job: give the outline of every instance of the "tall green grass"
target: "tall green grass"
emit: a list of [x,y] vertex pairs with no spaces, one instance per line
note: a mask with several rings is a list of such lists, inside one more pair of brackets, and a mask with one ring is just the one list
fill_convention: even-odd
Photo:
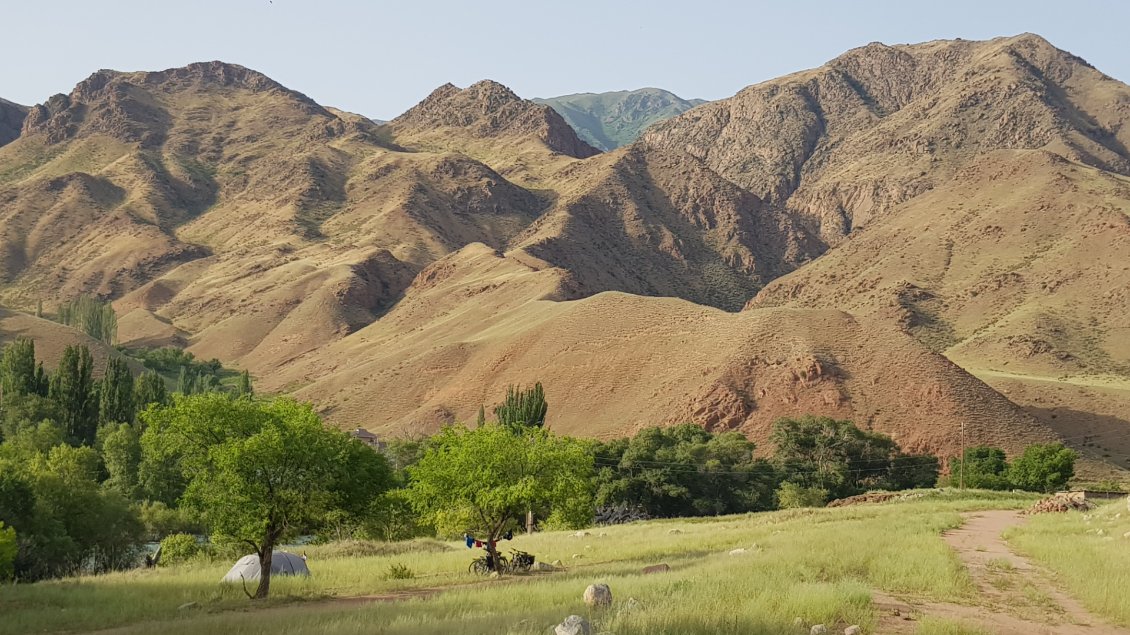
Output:
[[[972,601],[973,583],[938,533],[960,524],[960,510],[1026,506],[1029,498],[1002,495],[936,493],[927,498],[888,505],[786,511],[714,518],[658,521],[591,530],[579,538],[569,531],[520,536],[502,545],[532,552],[542,561],[562,560],[566,572],[485,580],[466,572],[469,561],[479,553],[460,544],[423,541],[393,545],[341,544],[307,548],[311,579],[274,578],[270,602],[251,604],[239,589],[218,585],[228,563],[206,563],[0,588],[0,634],[70,632],[123,627],[122,633],[380,633],[543,633],[570,613],[588,615],[580,596],[590,582],[608,582],[616,600],[611,611],[590,616],[598,628],[623,633],[778,633],[798,630],[794,623],[874,626],[869,591],[874,588],[941,601]],[[311,602],[328,598],[408,592],[428,590],[425,598],[371,604]],[[414,571],[413,579],[388,579],[389,566],[398,562]],[[641,568],[661,561],[671,565],[671,572],[644,576]],[[191,601],[198,607],[182,610],[176,608]],[[728,552],[739,547],[747,552],[732,556]]]
[[1126,597],[1126,589],[1130,587],[1130,536],[1130,517],[1125,502],[1121,500],[1087,514],[1077,512],[1035,515],[1024,525],[1011,530],[1004,535],[1011,546],[1050,570],[1060,584],[1090,610],[1124,626],[1130,626],[1130,603]]

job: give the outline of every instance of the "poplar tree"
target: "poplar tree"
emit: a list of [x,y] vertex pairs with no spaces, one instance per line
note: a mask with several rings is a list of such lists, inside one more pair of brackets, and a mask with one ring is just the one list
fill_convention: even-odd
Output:
[[58,404],[63,412],[63,426],[68,436],[75,442],[88,445],[93,444],[97,430],[98,410],[98,400],[95,394],[92,369],[93,361],[90,352],[85,346],[75,345],[66,347],[60,360],[58,368],[50,380],[48,397]]
[[111,357],[107,362],[106,370],[100,388],[99,411],[99,420],[102,425],[112,422],[121,423],[132,423],[135,414],[134,393],[134,382],[133,377],[125,361],[117,357]]

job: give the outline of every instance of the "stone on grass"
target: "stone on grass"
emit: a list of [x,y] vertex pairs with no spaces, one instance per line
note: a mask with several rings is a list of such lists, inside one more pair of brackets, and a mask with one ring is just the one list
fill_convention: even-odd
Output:
[[488,577],[493,578],[498,578],[501,576],[500,575],[499,571],[492,571],[489,575]]
[[675,528],[668,530],[668,534],[679,534],[683,533],[682,530]]
[[860,626],[856,625],[852,625],[847,627],[844,631],[844,635],[862,635],[862,630]]
[[579,559],[583,558],[583,555],[578,553],[576,553],[572,555],[572,559]]
[[573,536],[578,538],[590,536],[590,532],[586,531],[578,531],[573,534]]
[[198,602],[189,602],[178,606],[178,611],[188,610],[198,608]]
[[534,571],[549,572],[556,571],[557,567],[545,562],[538,561],[534,563],[533,568]]
[[811,627],[810,631],[810,635],[827,635],[828,631],[827,627],[823,624],[818,624]]
[[612,605],[612,594],[608,584],[594,584],[588,586],[584,592],[583,597],[585,603],[590,607],[606,607]]
[[743,548],[738,548],[730,551],[729,554],[730,556],[734,556],[743,554],[747,552],[747,550]]
[[577,615],[569,615],[562,623],[555,627],[554,631],[555,635],[591,635],[591,627],[588,621],[582,617]]
[[649,566],[642,569],[642,574],[647,574],[664,573],[670,571],[670,566],[665,563]]
[[551,563],[553,567],[558,568],[563,568],[563,564],[561,560],[557,559],[559,560],[555,560]]

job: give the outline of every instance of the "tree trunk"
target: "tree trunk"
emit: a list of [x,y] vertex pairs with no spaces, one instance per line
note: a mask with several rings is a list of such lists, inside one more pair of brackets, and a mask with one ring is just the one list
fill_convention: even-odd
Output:
[[271,575],[273,551],[273,544],[265,545],[259,554],[260,562],[260,581],[253,599],[264,599],[268,597]]
[[495,540],[489,537],[486,546],[492,564],[491,569],[498,572],[501,576],[502,571],[499,566],[499,559]]

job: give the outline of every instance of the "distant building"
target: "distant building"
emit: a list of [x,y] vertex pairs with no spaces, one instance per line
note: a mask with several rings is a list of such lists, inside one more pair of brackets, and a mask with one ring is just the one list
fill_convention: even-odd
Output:
[[379,451],[383,451],[386,447],[385,443],[379,440],[377,436],[367,430],[362,428],[358,428],[350,432],[350,435],[354,438]]

